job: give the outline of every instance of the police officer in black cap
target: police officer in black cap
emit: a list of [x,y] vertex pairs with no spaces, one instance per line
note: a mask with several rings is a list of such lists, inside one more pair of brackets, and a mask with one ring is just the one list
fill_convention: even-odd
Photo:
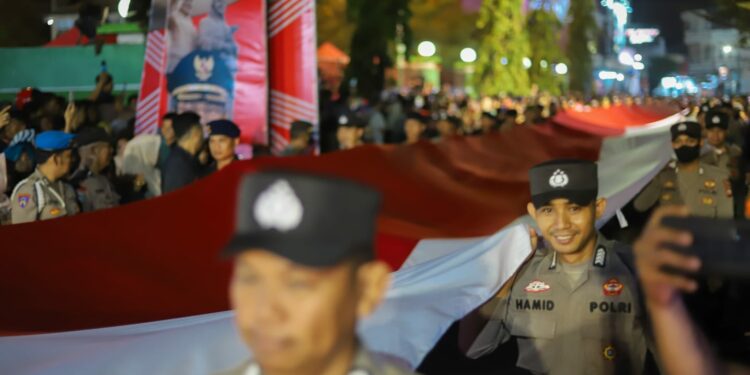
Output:
[[664,168],[644,189],[634,201],[635,209],[642,212],[648,210],[656,204],[665,205],[684,205],[688,206],[692,215],[715,218],[732,218],[734,214],[732,189],[728,177],[728,172],[720,168],[703,163],[700,159],[702,144],[701,128],[700,124],[693,122],[682,122],[671,127],[672,145],[677,159]]
[[[528,213],[535,221],[543,238],[543,244],[537,248],[537,235],[531,230],[532,249],[536,249],[533,256],[502,289],[495,297],[461,323],[461,345],[469,357],[477,358],[490,353],[511,337],[516,337],[519,351],[517,366],[538,374],[643,374],[647,348],[638,290],[628,257],[630,251],[623,246],[607,240],[596,229],[595,224],[605,211],[606,199],[598,197],[597,166],[592,162],[577,160],[555,160],[535,166],[529,171],[532,200],[528,205]],[[482,318],[490,320],[482,326]],[[478,336],[473,335],[480,329]]]
[[106,174],[106,170],[112,162],[113,150],[111,138],[104,129],[97,127],[85,127],[79,131],[76,139],[80,160],[80,169],[77,178],[72,179],[77,188],[78,198],[83,212],[88,212],[115,207],[120,204],[121,196],[117,193],[113,183]]
[[742,150],[738,145],[727,142],[727,133],[730,123],[730,117],[725,111],[712,110],[707,113],[705,117],[705,134],[706,142],[705,151],[701,157],[701,162],[713,166],[723,169],[729,174],[730,181],[735,203],[735,217],[740,218],[744,217],[744,198],[746,194],[745,164],[742,158]]
[[213,121],[208,124],[210,130],[208,146],[212,158],[215,162],[208,168],[212,172],[220,170],[237,160],[236,149],[240,142],[240,137],[241,133],[239,127],[233,122],[229,120],[223,119]]
[[253,361],[228,374],[363,375],[398,375],[411,373],[372,356],[356,337],[356,322],[368,315],[377,307],[389,284],[390,270],[386,264],[376,259],[374,251],[375,225],[380,206],[379,193],[354,182],[293,172],[273,171],[246,175],[241,179],[234,236],[222,255],[234,257],[234,272],[230,287],[230,296],[240,334],[252,353]]

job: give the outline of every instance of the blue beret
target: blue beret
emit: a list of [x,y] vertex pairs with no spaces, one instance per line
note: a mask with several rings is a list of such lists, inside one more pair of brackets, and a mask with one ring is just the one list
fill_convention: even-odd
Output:
[[169,92],[179,101],[204,101],[223,104],[229,102],[234,93],[234,78],[224,59],[219,52],[212,51],[193,51],[180,61],[172,73],[167,75],[167,84]]
[[35,142],[37,150],[50,151],[52,152],[65,150],[71,148],[75,135],[61,131],[53,131],[44,132],[36,136]]
[[210,136],[217,135],[222,135],[227,136],[231,138],[238,138],[241,132],[238,126],[234,122],[224,119],[216,120],[208,123],[210,130]]

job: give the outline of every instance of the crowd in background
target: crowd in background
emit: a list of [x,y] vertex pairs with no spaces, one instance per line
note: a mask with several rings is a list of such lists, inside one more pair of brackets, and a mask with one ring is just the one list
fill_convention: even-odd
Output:
[[[34,138],[46,132],[62,132],[81,136],[71,147],[71,162],[60,178],[76,192],[78,206],[84,211],[107,208],[159,195],[179,188],[228,165],[237,158],[235,151],[240,139],[239,127],[230,121],[215,121],[206,125],[196,113],[167,114],[163,117],[159,134],[135,135],[136,95],[118,95],[113,91],[114,79],[109,73],[103,72],[95,77],[96,87],[85,100],[75,100],[29,88],[20,91],[13,103],[0,104],[0,151],[4,157],[0,167],[0,223],[12,223],[11,209],[13,194],[19,184],[29,178],[41,164]],[[295,121],[290,128],[290,144],[279,156],[311,155],[349,149],[367,144],[412,144],[422,141],[438,142],[452,137],[484,135],[507,132],[518,126],[532,126],[545,123],[561,110],[584,110],[634,104],[665,105],[686,110],[688,116],[703,124],[708,111],[722,111],[732,118],[726,141],[742,149],[745,139],[747,98],[645,98],[613,95],[585,100],[579,97],[556,97],[539,91],[528,97],[494,96],[470,97],[464,91],[445,85],[439,92],[420,86],[407,90],[384,91],[379,98],[367,100],[356,95],[342,95],[325,89],[321,91],[319,129],[304,121]],[[253,144],[253,157],[271,156],[270,146]],[[736,164],[744,168],[746,155],[742,152]]]

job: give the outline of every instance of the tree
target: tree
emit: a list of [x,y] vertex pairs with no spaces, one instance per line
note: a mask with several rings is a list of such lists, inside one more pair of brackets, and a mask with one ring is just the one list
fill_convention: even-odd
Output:
[[543,9],[538,9],[530,12],[528,16],[528,29],[531,51],[531,59],[533,64],[529,72],[531,82],[539,87],[540,90],[547,91],[554,95],[560,95],[562,81],[561,77],[555,74],[553,68],[553,64],[564,62],[563,54],[560,45],[560,35],[562,24],[553,12]]
[[354,26],[347,18],[347,0],[318,0],[316,3],[316,24],[318,39],[318,45],[328,41],[333,44],[345,52],[349,53]]
[[429,40],[435,43],[437,47],[437,53],[440,57],[444,67],[451,67],[460,61],[460,51],[468,46],[476,49],[476,43],[473,37],[476,27],[478,13],[466,13],[461,1],[451,0],[410,0],[410,6],[412,17],[410,22],[415,42]]
[[411,39],[409,0],[347,0],[347,11],[348,19],[356,25],[351,44],[351,62],[347,69],[346,82],[356,82],[356,91],[359,96],[373,100],[377,100],[385,85],[385,69],[392,65],[397,30],[402,30],[402,39],[406,44],[408,49]]
[[527,95],[530,91],[530,84],[528,71],[524,65],[524,60],[530,57],[530,49],[525,19],[522,13],[522,0],[486,0],[482,3],[477,27],[480,33],[480,45],[478,53],[479,57],[476,66],[476,86],[481,94],[486,95],[510,94],[517,95]]
[[598,29],[594,16],[595,8],[593,0],[576,0],[571,2],[569,13],[572,20],[569,29],[569,40],[567,50],[567,57],[570,62],[569,66],[570,90],[586,94],[590,92],[593,79],[593,65],[592,56],[594,52],[596,36]]

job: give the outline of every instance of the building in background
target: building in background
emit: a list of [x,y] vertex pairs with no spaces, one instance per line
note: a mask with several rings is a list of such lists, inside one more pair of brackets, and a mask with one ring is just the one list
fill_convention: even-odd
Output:
[[688,74],[701,83],[705,91],[712,91],[719,95],[731,95],[746,92],[750,89],[750,73],[747,67],[741,63],[750,59],[750,49],[740,47],[741,34],[736,29],[726,28],[712,23],[704,18],[699,11],[687,11],[680,14],[685,26],[685,41],[688,51]]

